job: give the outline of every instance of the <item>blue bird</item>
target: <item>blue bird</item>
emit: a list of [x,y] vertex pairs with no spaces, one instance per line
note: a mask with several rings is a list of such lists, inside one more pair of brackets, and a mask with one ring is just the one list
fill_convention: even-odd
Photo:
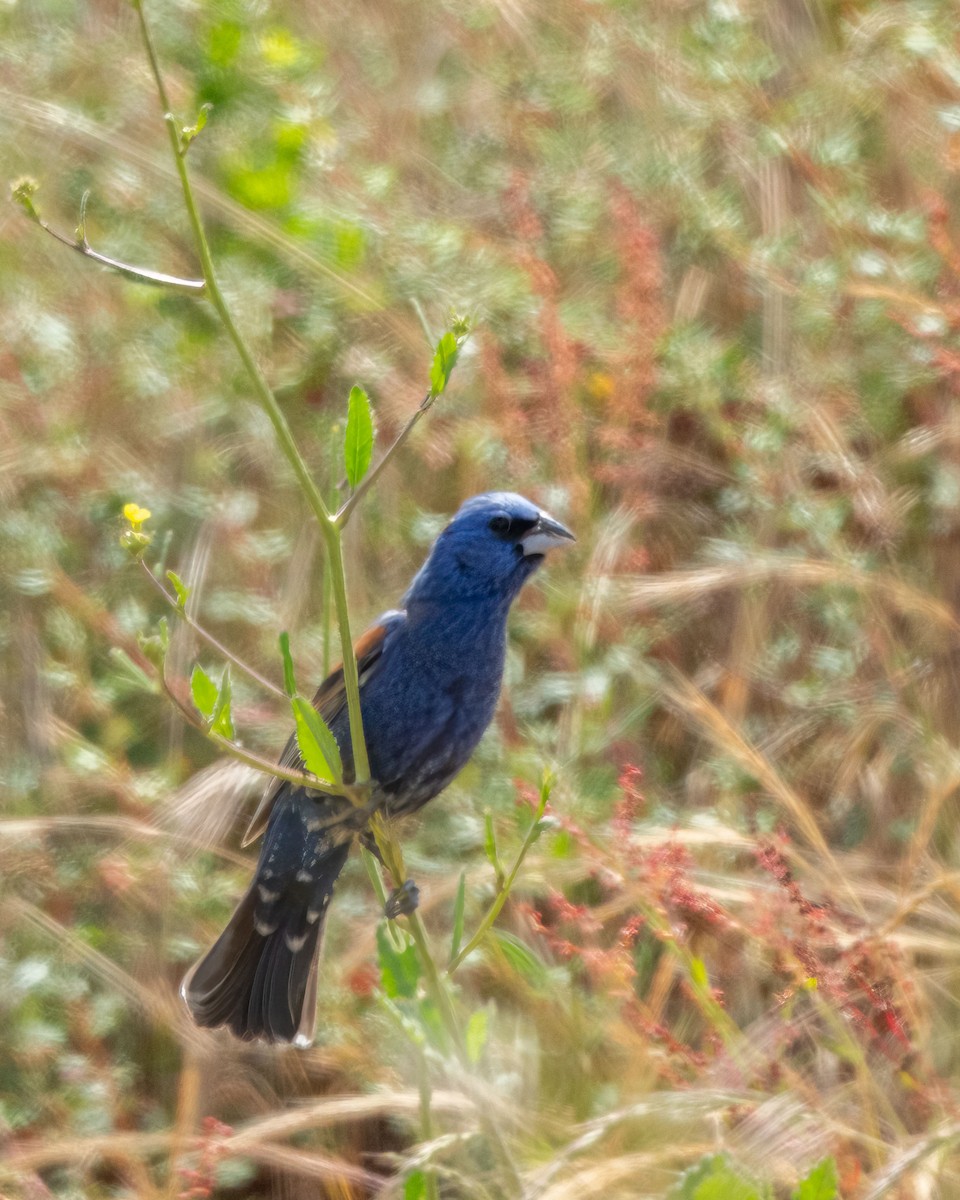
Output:
[[[266,831],[254,879],[218,941],[185,977],[180,991],[195,1021],[203,1027],[227,1026],[239,1038],[310,1045],[315,1027],[319,951],[327,907],[352,845],[374,809],[393,816],[415,811],[442,791],[467,762],[493,716],[502,683],[509,606],[550,549],[574,539],[569,530],[524,497],[494,491],[466,501],[435,542],[397,609],[384,613],[356,643],[362,713],[372,778],[370,806],[364,813],[348,801],[274,779],[268,787],[244,843]],[[320,687],[313,701],[340,745],[345,779],[353,779],[353,768],[343,671],[338,667]],[[291,737],[279,761],[283,766],[304,769],[295,737]]]

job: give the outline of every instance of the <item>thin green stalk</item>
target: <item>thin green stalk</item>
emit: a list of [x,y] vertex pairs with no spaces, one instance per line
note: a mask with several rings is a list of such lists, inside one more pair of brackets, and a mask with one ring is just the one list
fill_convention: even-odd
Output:
[[184,623],[226,660],[232,663],[245,673],[261,687],[279,697],[286,698],[283,689],[264,676],[253,667],[240,658],[188,614],[186,610],[166,588],[159,578],[141,557],[139,562],[148,579]]
[[533,822],[524,839],[512,868],[499,886],[494,900],[474,934],[467,943],[451,960],[444,974],[449,978],[466,958],[479,946],[494,923],[508,898],[526,855],[541,833],[540,822],[545,811],[549,795],[549,788],[544,788],[541,792],[540,802]]
[[298,786],[340,797],[344,789],[336,788],[306,773],[288,770],[273,760],[267,759],[243,747],[211,729],[178,696],[162,673],[157,673],[161,689],[187,723],[229,756],[263,773]]
[[[428,1062],[425,1054],[418,1048],[418,1063],[421,1133],[421,1138],[425,1144],[431,1142],[435,1135],[432,1114],[432,1092]],[[424,1168],[426,1200],[440,1200],[439,1195],[436,1172],[429,1168]]]
[[143,39],[160,100],[188,216],[193,232],[208,295],[249,376],[257,400],[273,426],[277,440],[317,520],[326,545],[340,631],[356,783],[362,787],[369,779],[369,763],[362,726],[358,676],[348,613],[339,525],[332,517],[294,439],[288,423],[250,348],[236,324],[219,286],[210,250],[186,166],[186,148],[173,115],[142,1],[134,0]]
[[[438,968],[425,929],[418,913],[414,912],[406,916],[407,926],[414,941],[423,970],[426,988],[437,1009],[458,1061],[466,1076],[472,1074],[473,1066],[468,1055],[464,1036],[452,996],[445,977]],[[522,1194],[521,1182],[508,1150],[500,1129],[493,1116],[481,1106],[478,1110],[481,1122],[494,1151],[508,1179],[509,1188],[508,1195],[514,1197]],[[385,865],[397,887],[407,878],[401,848],[387,831],[382,817],[378,812],[371,820],[370,827]]]
[[358,669],[350,632],[349,613],[342,553],[342,540],[340,530],[330,519],[325,519],[321,526],[326,541],[331,584],[342,644],[344,679],[346,690],[354,765],[354,786],[362,790],[371,779],[367,749],[363,733],[359,691]]

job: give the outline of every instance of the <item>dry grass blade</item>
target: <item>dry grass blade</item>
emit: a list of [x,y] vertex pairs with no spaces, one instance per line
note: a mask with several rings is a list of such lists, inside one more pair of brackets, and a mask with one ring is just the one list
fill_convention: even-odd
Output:
[[960,1138],[960,1123],[953,1121],[940,1128],[932,1135],[921,1139],[895,1154],[885,1167],[880,1170],[871,1182],[869,1190],[864,1193],[863,1200],[877,1200],[893,1194],[900,1195],[948,1196],[949,1192],[940,1190],[938,1171],[925,1169],[928,1178],[922,1183],[918,1182],[917,1190],[902,1193],[893,1191],[909,1172],[919,1170],[930,1157],[953,1147]]
[[668,604],[694,602],[710,594],[733,588],[745,588],[774,581],[802,586],[834,584],[874,593],[889,600],[901,612],[923,619],[960,634],[960,621],[949,605],[893,576],[864,570],[844,564],[791,557],[757,557],[731,563],[665,573],[661,575],[620,580],[617,587],[621,603],[629,607],[642,609]]
[[579,1168],[541,1192],[528,1193],[540,1200],[582,1200],[586,1197],[618,1197],[640,1200],[643,1194],[637,1190],[638,1179],[647,1179],[650,1189],[649,1196],[661,1196],[675,1174],[671,1168],[679,1161],[690,1161],[717,1148],[713,1141],[705,1141],[693,1143],[679,1143],[660,1150],[612,1156]]
[[236,824],[245,805],[263,793],[264,778],[261,773],[243,763],[232,760],[221,760],[197,772],[182,786],[171,793],[162,803],[159,818],[164,827],[187,840],[197,848],[214,849],[221,847]]
[[[202,831],[195,835],[182,832],[165,830],[130,817],[91,814],[80,816],[57,815],[0,820],[0,845],[7,843],[17,846],[25,840],[62,835],[75,836],[96,831],[114,833],[122,841],[153,841],[174,842],[181,850],[188,849],[193,852],[214,851],[227,861],[243,866],[249,866],[249,858],[209,841]],[[251,770],[240,764],[232,764],[246,771]]]
[[[315,1101],[281,1113],[277,1113],[250,1123],[227,1139],[227,1145],[238,1151],[273,1140],[320,1128],[339,1126],[361,1121],[402,1116],[418,1117],[421,1102],[419,1094],[411,1091],[391,1091],[367,1095],[346,1095]],[[463,1117],[473,1113],[475,1107],[459,1092],[437,1091],[431,1095],[431,1108],[435,1113]]]
[[860,896],[850,884],[831,851],[808,804],[782,777],[770,762],[693,683],[676,670],[670,670],[671,683],[663,683],[665,700],[681,715],[693,721],[718,749],[736,761],[742,769],[757,780],[765,790],[781,807],[812,848],[816,850],[822,863],[829,867],[838,888],[846,894],[855,911],[865,916]]
[[707,1119],[732,1106],[749,1102],[753,1098],[746,1092],[702,1088],[695,1092],[687,1094],[680,1092],[659,1092],[654,1098],[612,1112],[581,1126],[561,1153],[555,1156],[549,1166],[536,1173],[534,1186],[527,1191],[528,1200],[539,1200],[553,1183],[559,1173],[567,1169],[572,1159],[594,1149],[609,1135],[630,1123],[652,1120],[674,1122],[688,1126],[692,1121]]
[[58,1166],[105,1161],[121,1161],[142,1160],[167,1152],[173,1143],[174,1135],[169,1132],[158,1133],[124,1132],[84,1137],[80,1136],[64,1138],[58,1141],[51,1140],[42,1145],[32,1144],[21,1147],[15,1145],[6,1147],[0,1166],[0,1176],[14,1176],[18,1173],[42,1170]]
[[333,1184],[340,1180],[373,1190],[375,1195],[382,1187],[385,1181],[383,1177],[334,1157],[267,1143],[250,1146],[243,1156],[263,1165],[287,1172],[301,1178],[321,1179]]
[[[122,1165],[142,1161],[166,1153],[172,1154],[180,1144],[179,1133],[148,1134],[125,1133],[65,1139],[42,1146],[33,1146],[8,1150],[0,1167],[0,1177],[16,1178],[19,1174],[62,1166],[110,1162]],[[217,1142],[218,1153],[223,1159],[244,1158],[307,1178],[334,1180],[340,1179],[368,1188],[379,1189],[384,1181],[383,1177],[329,1155],[321,1155],[267,1142],[236,1143],[235,1139],[228,1137]],[[179,1182],[175,1177],[173,1195],[179,1194]]]

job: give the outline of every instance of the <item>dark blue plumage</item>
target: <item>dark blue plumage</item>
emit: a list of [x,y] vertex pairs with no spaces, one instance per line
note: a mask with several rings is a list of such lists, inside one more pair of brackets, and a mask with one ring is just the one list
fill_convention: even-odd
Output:
[[[397,609],[386,613],[356,644],[364,727],[372,776],[371,806],[395,815],[414,811],[438,794],[464,766],[493,716],[502,682],[508,609],[549,548],[573,539],[569,531],[523,497],[510,493],[486,493],[466,502],[436,541]],[[356,834],[362,830],[366,818],[346,801],[273,780],[251,825],[248,840],[267,829],[254,881],[219,940],[183,981],[182,993],[197,1023],[208,1026],[227,1025],[237,1036],[309,1044],[314,1029],[319,948],[326,909]],[[342,670],[326,679],[313,701],[339,741],[347,779],[352,775],[352,758]],[[302,766],[294,737],[280,758],[283,765]]]

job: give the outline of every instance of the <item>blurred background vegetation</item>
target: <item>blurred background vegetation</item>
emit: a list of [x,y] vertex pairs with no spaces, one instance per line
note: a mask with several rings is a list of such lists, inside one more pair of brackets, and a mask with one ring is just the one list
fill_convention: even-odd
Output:
[[[524,839],[543,767],[556,771],[547,829],[533,847],[497,929],[455,976],[476,1070],[467,1078],[377,943],[377,903],[358,860],[347,869],[328,928],[316,1047],[307,1052],[242,1045],[192,1029],[176,995],[181,973],[224,921],[253,861],[238,843],[259,779],[216,755],[130,667],[165,606],[117,542],[127,501],[152,510],[150,561],[186,580],[191,615],[268,676],[280,678],[276,632],[289,629],[303,686],[337,657],[318,535],[230,346],[206,303],[122,280],[56,243],[8,203],[0,211],[0,1018],[0,1192],[11,1197],[510,1197],[480,1119],[495,1112],[526,1197],[832,1197],[858,1198],[955,1196],[960,1190],[960,689],[957,684],[960,587],[960,42],[950,0],[405,1],[159,0],[148,8],[176,113],[188,125],[210,103],[210,120],[188,155],[225,291],[327,496],[335,497],[346,395],[355,382],[371,393],[381,452],[423,397],[432,346],[456,310],[475,322],[451,386],[369,497],[348,543],[355,628],[395,602],[445,516],[472,492],[505,487],[532,495],[578,531],[578,549],[552,563],[515,611],[502,712],[467,772],[403,834],[439,959],[449,945],[459,878],[465,871],[467,935],[490,902],[496,879],[484,851],[487,812],[508,865]],[[199,273],[134,10],[116,0],[9,2],[0,10],[0,157],[6,179],[36,178],[41,214],[70,237],[88,189],[87,236],[100,252],[183,277]],[[245,744],[273,756],[289,733],[285,706],[237,677],[233,713]],[[223,662],[171,613],[173,679]]]

